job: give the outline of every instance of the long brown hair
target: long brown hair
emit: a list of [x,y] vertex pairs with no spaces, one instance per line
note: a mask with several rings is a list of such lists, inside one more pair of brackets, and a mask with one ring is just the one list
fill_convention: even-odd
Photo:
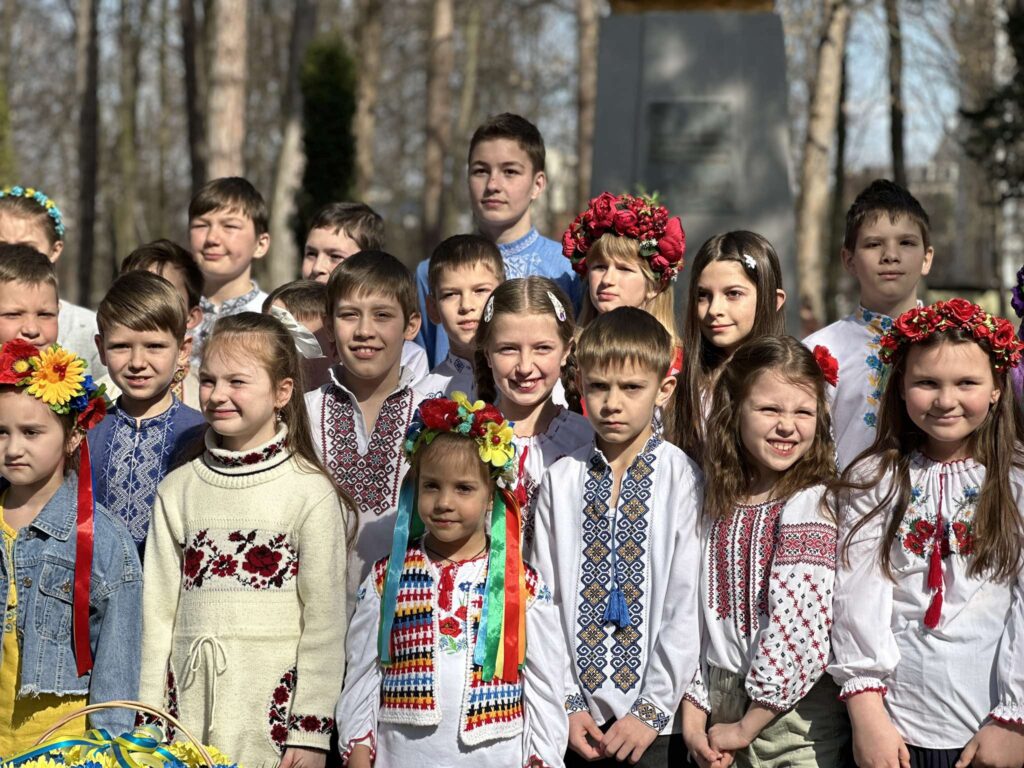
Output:
[[[959,329],[934,333],[912,345],[907,343],[895,352],[879,407],[875,438],[871,446],[856,457],[843,473],[828,503],[837,511],[846,495],[874,488],[889,477],[893,478],[885,495],[872,510],[857,522],[841,545],[841,555],[847,563],[850,544],[859,530],[879,515],[887,517],[887,529],[879,548],[879,560],[885,574],[892,578],[891,545],[898,532],[911,499],[910,465],[912,453],[923,448],[928,436],[908,416],[903,397],[903,375],[910,346],[926,349],[945,343],[960,344],[977,343],[970,334]],[[971,577],[989,573],[995,580],[1006,582],[1016,578],[1021,561],[1023,532],[1010,484],[1010,469],[1024,467],[1024,453],[1018,440],[1024,431],[1008,374],[992,369],[994,381],[1001,394],[984,421],[970,438],[970,453],[974,460],[985,467],[985,475],[974,511],[974,553],[967,572]],[[877,462],[875,470],[864,475],[864,469],[871,462]],[[987,345],[980,343],[981,348],[990,353]]]
[[781,475],[772,491],[773,497],[785,499],[802,490],[818,484],[830,484],[835,480],[836,466],[824,377],[812,353],[796,339],[788,336],[763,336],[744,343],[735,352],[716,383],[714,391],[714,406],[707,428],[707,448],[705,453],[704,513],[712,518],[727,517],[748,492],[756,477],[741,440],[740,425],[741,405],[750,394],[752,385],[761,373],[771,371],[814,394],[817,406],[814,441],[809,450]]
[[[754,324],[746,340],[785,335],[785,318],[783,310],[777,308],[777,291],[782,288],[781,268],[775,250],[769,241],[757,233],[746,231],[734,231],[714,236],[702,245],[691,266],[686,315],[683,334],[684,361],[680,384],[677,388],[674,402],[676,430],[671,440],[700,464],[705,444],[702,417],[702,400],[706,398],[714,373],[728,358],[727,353],[706,340],[701,331],[698,313],[698,292],[700,276],[709,264],[719,261],[738,262],[756,289],[756,310]],[[752,259],[754,266],[749,265],[745,257]]]

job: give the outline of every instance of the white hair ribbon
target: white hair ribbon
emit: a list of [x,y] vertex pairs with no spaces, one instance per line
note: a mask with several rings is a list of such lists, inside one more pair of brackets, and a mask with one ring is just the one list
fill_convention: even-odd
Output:
[[566,318],[566,312],[563,305],[553,292],[547,290],[547,295],[554,309],[557,318],[559,322],[565,322]]
[[742,256],[743,261],[747,268],[753,271],[757,270],[756,269],[756,262],[754,258],[748,254],[744,253]]
[[324,357],[322,349],[314,334],[307,328],[296,320],[289,310],[277,305],[271,305],[270,314],[284,325],[292,337],[298,352],[306,359],[314,359]]
[[493,292],[486,302],[483,314],[483,322],[489,322],[492,320],[494,312],[494,303]]

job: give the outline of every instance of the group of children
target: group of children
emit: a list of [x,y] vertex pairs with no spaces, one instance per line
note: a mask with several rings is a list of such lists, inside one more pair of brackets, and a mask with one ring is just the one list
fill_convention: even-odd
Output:
[[[506,113],[478,128],[469,147],[468,183],[479,233],[449,237],[413,273],[384,250],[381,218],[362,203],[334,203],[316,214],[305,243],[301,279],[263,294],[250,271],[270,246],[264,201],[245,179],[214,179],[189,204],[190,249],[161,239],[128,255],[94,317],[60,299],[52,265],[64,245],[58,208],[38,190],[15,187],[0,192],[0,593],[7,595],[0,658],[0,756],[26,750],[59,718],[90,702],[135,698],[162,710],[248,768],[320,768],[339,759],[349,766],[458,765],[484,760],[495,766],[668,765],[689,757],[701,767],[859,765],[868,768],[1020,768],[1024,763],[1024,569],[1021,557],[1024,424],[1008,378],[1024,348],[1011,324],[960,298],[923,307],[915,296],[932,258],[926,213],[909,193],[888,181],[873,182],[849,210],[842,260],[861,286],[857,312],[800,342],[785,334],[780,261],[767,239],[746,230],[711,237],[691,260],[683,333],[677,334],[672,284],[684,266],[682,223],[651,197],[604,193],[593,199],[556,244],[530,226],[529,206],[545,187],[543,141],[529,121]],[[91,715],[90,724],[116,734],[131,729],[133,713],[115,708]],[[81,718],[59,732],[82,732]]]

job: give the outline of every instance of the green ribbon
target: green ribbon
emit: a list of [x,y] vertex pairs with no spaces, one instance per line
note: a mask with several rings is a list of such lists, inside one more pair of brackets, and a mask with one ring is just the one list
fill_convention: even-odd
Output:
[[482,668],[482,676],[484,680],[494,680],[498,651],[502,643],[502,633],[504,606],[506,548],[506,508],[503,495],[495,492],[491,520],[491,538],[481,622],[474,651],[474,663]]

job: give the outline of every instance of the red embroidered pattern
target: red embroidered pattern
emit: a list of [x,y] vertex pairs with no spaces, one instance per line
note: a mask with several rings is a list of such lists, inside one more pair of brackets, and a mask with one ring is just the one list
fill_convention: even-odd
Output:
[[259,450],[243,454],[229,454],[225,450],[214,453],[208,451],[206,455],[207,461],[215,467],[236,468],[257,465],[266,461],[278,455],[285,450],[286,439],[282,439],[268,444]]
[[325,735],[329,735],[335,727],[335,721],[333,717],[320,716],[314,715],[290,715],[289,718],[288,730],[309,733],[315,733]]
[[335,386],[330,386],[324,394],[321,410],[321,446],[326,468],[334,481],[354,498],[363,512],[381,515],[396,510],[402,475],[400,471],[403,458],[402,445],[414,411],[414,393],[409,387],[391,395],[384,401],[369,439],[366,455],[358,453],[354,416],[354,406],[348,395]]
[[826,523],[803,523],[801,524],[787,524],[779,526],[778,539],[774,559],[774,564],[787,565],[802,563],[827,567],[834,570],[837,544],[836,528]]
[[293,667],[284,674],[272,694],[268,712],[269,734],[271,742],[276,746],[279,751],[283,751],[287,736],[289,725],[288,711],[296,680],[296,669]]
[[298,554],[284,533],[273,534],[267,539],[259,540],[259,530],[210,533],[207,528],[196,533],[185,547],[182,567],[184,590],[200,589],[210,580],[215,580],[217,588],[279,589],[298,574],[299,561]]
[[[165,693],[164,708],[166,713],[175,718],[179,718],[178,692],[175,675],[172,668],[168,664],[165,686]],[[137,712],[135,718],[135,727],[154,723],[162,728],[166,741],[170,742],[175,739],[176,733],[174,726],[155,715],[141,712]]]

